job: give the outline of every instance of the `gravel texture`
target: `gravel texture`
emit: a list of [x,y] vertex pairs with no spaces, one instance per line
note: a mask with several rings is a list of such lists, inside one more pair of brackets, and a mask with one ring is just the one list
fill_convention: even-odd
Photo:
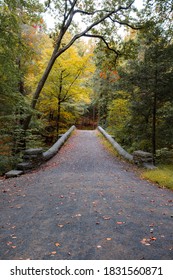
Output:
[[121,161],[108,151],[102,143],[97,131],[84,131],[76,130],[61,149],[57,155],[37,170],[19,177],[0,181],[1,196],[1,259],[52,259],[95,260],[160,259],[173,259],[173,192],[159,187],[141,179],[137,173],[133,171],[133,166],[127,162]]

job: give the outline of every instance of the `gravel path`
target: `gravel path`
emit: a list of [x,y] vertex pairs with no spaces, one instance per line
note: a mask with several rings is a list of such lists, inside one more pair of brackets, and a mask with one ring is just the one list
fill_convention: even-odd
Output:
[[142,259],[173,259],[173,192],[156,186],[139,178],[130,164],[119,160],[106,149],[97,135],[98,131],[84,131],[76,130],[60,151],[52,160],[41,166],[38,170],[20,177],[6,180],[0,182],[1,196],[1,259],[61,259],[85,260]]

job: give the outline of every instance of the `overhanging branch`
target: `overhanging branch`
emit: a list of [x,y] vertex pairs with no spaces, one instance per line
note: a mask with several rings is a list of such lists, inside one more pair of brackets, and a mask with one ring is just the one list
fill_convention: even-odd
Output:
[[113,12],[114,13],[116,13],[121,10],[128,10],[132,5],[135,1],[133,0],[129,5],[124,7],[125,6],[120,6],[115,10],[114,11],[110,10],[103,9],[99,10],[96,10],[92,12],[89,12],[78,9],[73,12],[75,13],[79,13],[87,15],[92,15],[102,12],[109,14]]
[[108,43],[103,36],[102,36],[98,34],[86,34],[82,36],[87,37],[89,37],[101,39],[109,50],[114,52],[116,55],[116,60],[120,54],[121,53],[116,50],[110,47]]
[[[93,27],[97,26],[101,23],[108,18],[110,18],[112,15],[117,13],[122,10],[127,10],[131,7],[134,2],[133,0],[129,5],[125,7],[121,6],[120,6],[116,9],[111,11],[107,11],[105,15],[104,15],[99,19],[95,21],[91,24],[83,31],[82,32],[75,35],[68,44],[61,49],[56,52],[55,54],[55,58],[56,58],[64,52],[69,48],[72,46],[75,41],[83,36],[87,36],[86,35]],[[72,10],[72,12],[68,21],[68,22],[65,27],[65,31],[67,30],[76,12]],[[92,14],[98,12],[96,11],[94,12],[90,13]],[[101,35],[100,39],[104,38]],[[65,32],[64,33],[65,35]]]
[[135,30],[139,30],[143,28],[142,26],[138,26],[138,27],[132,25],[126,22],[115,20],[111,18],[111,15],[109,18],[112,22],[117,23],[121,25],[124,25],[129,27]]

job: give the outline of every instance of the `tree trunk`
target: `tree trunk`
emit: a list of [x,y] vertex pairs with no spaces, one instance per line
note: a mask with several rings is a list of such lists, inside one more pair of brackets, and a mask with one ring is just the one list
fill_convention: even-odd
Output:
[[[41,91],[42,91],[44,85],[53,66],[55,62],[56,58],[55,54],[53,53],[51,58],[45,71],[42,77],[39,82],[36,90],[33,97],[31,104],[31,109],[35,109],[37,102],[38,99]],[[26,131],[28,129],[32,116],[32,114],[30,114],[30,116],[29,114],[25,120],[24,119],[23,129]]]
[[56,128],[57,136],[57,140],[58,138],[59,132],[60,122],[61,108],[61,101],[58,101],[58,105],[57,118]]
[[157,100],[156,93],[154,93],[153,104],[153,109],[152,124],[152,149],[153,159],[153,163],[155,163],[156,149],[156,118],[157,104]]
[[158,57],[157,52],[157,48],[156,51],[156,61],[155,78],[155,84],[153,100],[153,108],[152,125],[152,149],[153,159],[153,163],[155,163],[156,149],[156,122],[157,106],[157,100],[158,84],[158,74],[157,57]]

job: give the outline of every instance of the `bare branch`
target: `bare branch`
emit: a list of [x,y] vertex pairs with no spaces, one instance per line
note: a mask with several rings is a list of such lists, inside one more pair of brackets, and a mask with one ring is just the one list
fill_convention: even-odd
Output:
[[74,0],[74,2],[70,1],[71,7],[66,17],[66,21],[71,14],[74,16],[74,8],[76,4],[77,0]]
[[83,36],[88,37],[89,37],[101,39],[109,50],[114,52],[116,55],[116,57],[117,59],[120,54],[121,53],[116,50],[110,47],[108,43],[103,36],[102,36],[98,34],[97,35],[95,34],[86,34]]
[[135,1],[136,0],[133,0],[129,5],[125,7],[121,6],[120,5],[120,10],[127,10],[132,6]]
[[[92,15],[102,12],[107,13],[109,14],[113,12],[110,10],[106,10],[104,9],[100,10],[96,10],[92,12],[89,12],[78,9],[79,10],[75,10],[74,13],[76,13],[74,14],[79,13],[87,15]],[[131,7],[135,0],[133,0],[129,5],[125,7],[121,6],[119,6],[115,11],[114,9],[113,13],[116,13],[121,10],[127,10]]]
[[[112,15],[117,13],[122,10],[126,10],[130,8],[134,2],[133,0],[129,5],[125,7],[121,6],[120,6],[116,9],[108,12],[103,16],[99,19],[94,22],[90,25],[83,31],[80,33],[75,35],[67,45],[61,49],[57,50],[57,52],[55,54],[55,58],[56,58],[68,49],[75,41],[81,37],[86,35],[93,27],[98,25],[106,19],[111,17]],[[65,27],[65,30],[67,30],[71,23],[74,15],[75,13],[75,11],[72,11],[69,20]],[[97,11],[93,12],[94,13]]]
[[70,90],[75,82],[78,78],[82,72],[83,68],[82,68],[80,69],[79,69],[76,75],[71,83],[66,91],[65,95],[64,96],[63,100],[64,102]]
[[[61,27],[59,35],[57,39],[57,41],[56,45],[54,49],[53,56],[54,57],[56,58],[57,57],[56,54],[60,47],[62,39],[69,27],[70,26],[73,19],[74,13],[74,8],[77,1],[78,0],[75,0],[72,4],[72,5],[67,15],[64,14],[64,19],[62,24]],[[66,1],[65,5],[66,7],[66,3],[67,3]]]
[[[119,7],[117,10],[112,11],[108,14],[104,15],[103,17],[97,20],[88,27],[83,31],[80,33],[75,35],[67,45],[55,53],[55,58],[56,58],[64,52],[78,39],[83,36],[95,26],[96,26],[102,22],[107,18],[113,14],[119,11]],[[69,26],[73,18],[74,14],[75,13],[72,13],[69,19],[68,26]],[[66,30],[68,29],[67,24],[65,28]],[[57,48],[56,49],[57,51]]]
[[143,28],[143,26],[141,26],[137,27],[130,24],[129,23],[116,20],[112,19],[111,16],[109,17],[112,22],[117,23],[121,25],[124,25],[129,27],[135,30],[139,30]]
[[67,4],[67,0],[65,0],[65,7],[64,18],[64,22],[66,19],[67,9],[68,5]]
[[77,14],[78,13],[86,15],[92,15],[102,12],[109,13],[112,11],[108,10],[110,11],[106,10],[98,10],[91,12],[89,12],[81,10],[78,9],[77,11],[76,9],[74,13]]
[[69,1],[72,6],[73,2],[69,0]]

